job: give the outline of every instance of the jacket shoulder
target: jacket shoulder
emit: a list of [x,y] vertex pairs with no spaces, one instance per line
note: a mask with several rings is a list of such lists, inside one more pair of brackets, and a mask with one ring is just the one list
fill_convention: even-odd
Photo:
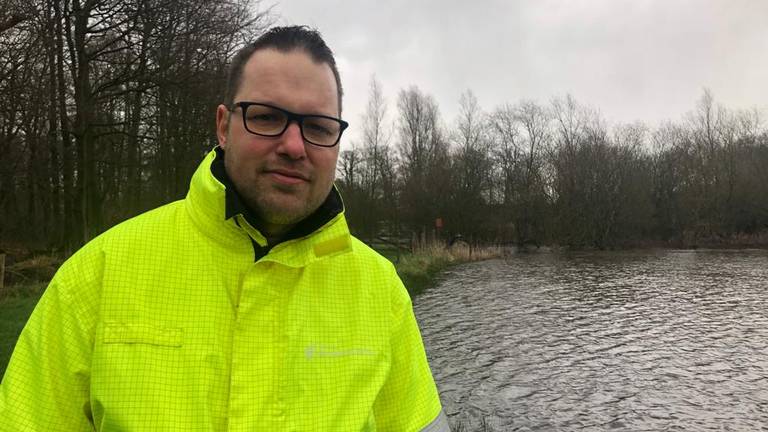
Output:
[[380,289],[382,285],[386,286],[391,299],[396,302],[405,302],[410,303],[410,297],[398,273],[394,264],[388,259],[372,248],[352,235],[352,248],[359,271],[365,274],[370,278],[377,281]]
[[396,271],[393,263],[388,259],[354,236],[350,236],[351,238],[353,252],[353,256],[372,271],[376,271],[388,273],[394,273],[396,276]]
[[133,240],[137,241],[156,240],[158,235],[162,236],[174,233],[185,226],[184,220],[186,215],[183,205],[183,201],[175,201],[138,215],[120,223],[105,232],[98,237],[105,248],[119,246],[121,242]]

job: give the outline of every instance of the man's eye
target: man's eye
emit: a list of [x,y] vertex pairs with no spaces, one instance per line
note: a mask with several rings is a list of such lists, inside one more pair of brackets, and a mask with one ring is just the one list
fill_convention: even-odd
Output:
[[267,122],[276,122],[280,121],[280,116],[279,116],[275,114],[271,114],[267,113],[268,114],[259,114],[251,115],[248,119],[254,121]]
[[304,126],[307,131],[314,134],[331,135],[334,133],[330,129],[321,124],[312,122],[306,122]]

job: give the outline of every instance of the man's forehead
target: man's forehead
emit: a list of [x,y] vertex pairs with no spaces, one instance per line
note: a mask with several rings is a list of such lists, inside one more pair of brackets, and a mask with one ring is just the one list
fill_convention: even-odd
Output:
[[[337,87],[332,69],[327,63],[313,59],[310,53],[303,49],[298,48],[284,51],[273,48],[263,48],[254,52],[245,64],[238,92],[242,97],[251,97],[255,93],[261,95],[265,94],[272,95],[279,98],[283,92],[291,90],[302,90],[303,96],[308,97],[312,96],[317,103],[332,104],[334,110],[338,111]],[[278,100],[264,101],[278,103]]]
[[296,67],[298,62],[303,62],[305,67],[310,67],[317,71],[322,70],[322,74],[326,75],[334,81],[332,69],[327,63],[314,59],[311,54],[304,49],[300,48],[296,48],[288,50],[279,50],[275,48],[268,47],[254,51],[246,63],[244,68],[245,72],[257,73],[285,67],[286,63],[290,62],[292,67]]

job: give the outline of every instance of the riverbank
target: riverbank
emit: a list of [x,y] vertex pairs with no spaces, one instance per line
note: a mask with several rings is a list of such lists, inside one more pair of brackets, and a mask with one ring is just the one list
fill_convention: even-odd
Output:
[[391,258],[403,283],[412,297],[416,297],[424,291],[435,284],[436,280],[440,273],[450,266],[466,262],[484,260],[503,256],[503,249],[499,247],[476,247],[470,248],[466,243],[449,247],[441,243],[436,243],[421,247],[417,247],[414,252],[403,255],[396,259]]

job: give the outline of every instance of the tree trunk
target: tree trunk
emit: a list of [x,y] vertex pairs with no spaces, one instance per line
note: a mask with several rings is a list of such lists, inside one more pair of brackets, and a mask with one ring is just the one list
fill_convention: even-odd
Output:
[[57,93],[56,40],[53,36],[56,32],[55,26],[51,12],[50,2],[45,6],[48,35],[46,37],[46,44],[48,67],[48,91],[49,95],[48,112],[48,139],[49,161],[47,168],[49,178],[48,183],[50,200],[47,204],[49,208],[48,235],[48,247],[60,246],[63,242],[61,235],[61,228],[60,179],[61,175],[59,157],[61,152],[60,147],[61,143],[57,136],[58,125],[57,118]]
[[58,1],[52,1],[54,9],[54,20],[56,24],[56,46],[57,56],[56,75],[58,110],[60,121],[62,165],[63,173],[62,178],[63,182],[62,186],[63,216],[60,220],[59,229],[62,234],[62,245],[67,254],[77,247],[76,231],[72,229],[75,224],[74,163],[72,155],[72,145],[66,105],[67,96],[64,69],[64,31],[62,21],[64,17]]
[[94,110],[94,101],[91,93],[90,70],[90,63],[87,52],[86,37],[90,10],[82,8],[79,1],[73,1],[74,25],[74,48],[75,56],[72,60],[77,66],[74,85],[74,95],[76,111],[74,131],[77,157],[76,212],[76,239],[79,244],[83,244],[90,240],[91,236],[93,206],[95,165],[93,152],[94,148],[91,132]]

